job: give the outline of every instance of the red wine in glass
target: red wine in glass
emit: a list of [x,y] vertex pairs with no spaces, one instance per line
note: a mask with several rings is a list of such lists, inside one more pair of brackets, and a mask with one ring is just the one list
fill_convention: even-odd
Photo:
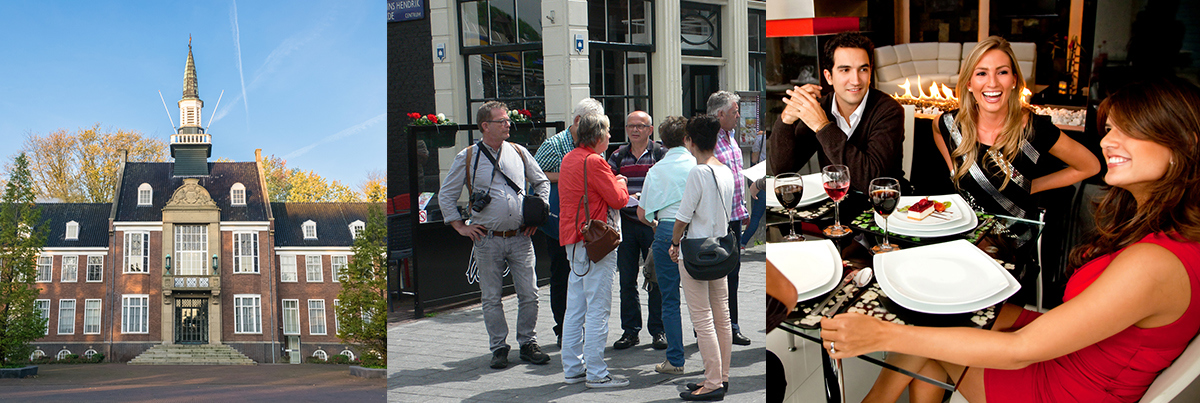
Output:
[[848,191],[849,187],[849,183],[839,184],[827,183],[824,184],[824,188],[826,192],[835,202],[839,202],[844,198]]
[[824,228],[823,232],[827,237],[834,238],[839,238],[848,235],[853,232],[850,227],[840,225],[840,202],[846,195],[851,183],[851,179],[848,166],[835,164],[823,167],[821,175],[823,186],[825,191],[835,203],[835,221],[834,225]]
[[869,188],[870,201],[875,212],[884,218],[883,223],[884,229],[885,243],[872,247],[872,251],[876,253],[883,253],[898,250],[898,246],[890,244],[887,230],[888,224],[888,218],[895,210],[899,202],[901,194],[898,181],[892,178],[877,178],[872,181]]
[[775,178],[774,185],[774,192],[778,200],[783,207],[787,209],[791,225],[790,234],[784,237],[784,241],[796,241],[805,239],[801,236],[796,234],[794,223],[794,210],[798,205],[803,195],[804,186],[803,181],[800,176],[794,173],[784,173]]

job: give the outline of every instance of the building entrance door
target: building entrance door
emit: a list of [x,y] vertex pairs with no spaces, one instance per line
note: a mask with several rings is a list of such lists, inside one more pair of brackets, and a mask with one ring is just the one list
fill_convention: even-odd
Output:
[[301,355],[300,336],[287,336],[287,348],[286,350],[289,356],[289,362],[292,364],[301,364]]
[[175,343],[180,344],[208,344],[208,298],[175,298]]
[[682,65],[683,99],[683,114],[689,118],[706,114],[708,97],[719,90],[719,68],[715,66],[693,65]]

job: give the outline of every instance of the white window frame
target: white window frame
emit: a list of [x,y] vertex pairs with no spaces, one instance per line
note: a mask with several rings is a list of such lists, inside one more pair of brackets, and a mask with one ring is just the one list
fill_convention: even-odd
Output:
[[75,333],[75,321],[76,299],[60,299],[59,310],[57,335],[71,335]]
[[[86,282],[103,282],[103,265],[104,255],[87,255],[86,276]],[[96,274],[94,280],[92,274]]]
[[79,255],[63,255],[61,258],[61,277],[60,282],[77,282],[78,272],[78,265]]
[[[124,236],[123,253],[124,257],[123,272],[127,274],[149,274],[149,232],[125,232]],[[141,248],[135,248],[131,247],[131,242],[136,238],[140,238]],[[134,266],[140,266],[138,270],[133,269]]]
[[348,227],[352,236],[352,239],[356,239],[365,229],[365,224],[362,220],[357,220],[352,222]]
[[102,313],[101,312],[101,307],[102,303],[101,299],[85,299],[85,310],[83,334],[100,334]]
[[[305,255],[306,278],[306,282],[311,283],[318,283],[323,282],[323,265],[321,255]],[[315,264],[313,263],[315,258]]]
[[328,359],[328,355],[325,351],[321,350],[317,349],[319,350],[314,351],[313,356],[315,358],[317,358],[323,361],[327,361]]
[[37,257],[37,261],[36,282],[41,283],[48,283],[53,281],[53,255],[42,255]]
[[48,336],[50,334],[49,329],[50,318],[51,308],[51,299],[35,299],[35,308],[43,317],[46,330],[44,335]]
[[69,221],[66,225],[65,236],[65,240],[78,240],[79,228],[79,224],[75,221]]
[[356,358],[353,352],[347,349],[341,352],[340,355],[346,356],[348,357],[350,361],[352,361]]
[[143,183],[138,187],[137,200],[137,206],[152,206],[153,188],[147,183]]
[[[298,299],[283,299],[281,305],[283,328],[283,333],[286,335],[300,335],[300,314],[299,310]],[[289,302],[291,306],[289,308]]]
[[325,300],[321,299],[308,299],[308,306],[309,330],[309,335],[327,335],[325,304]]
[[[259,264],[259,238],[257,232],[235,232],[233,235],[233,273],[256,274],[260,273]],[[242,246],[242,242],[249,242],[250,246],[249,255],[243,254]]]
[[63,360],[67,357],[65,356],[68,355],[72,354],[70,350],[64,349],[60,350],[56,355],[56,360]]
[[262,334],[261,298],[261,294],[239,294],[234,296],[235,316],[235,334]]
[[311,220],[306,220],[302,225],[302,232],[305,239],[317,239],[316,223]]
[[280,255],[280,266],[281,282],[297,282],[298,280],[296,264],[296,255]]
[[246,190],[244,185],[241,182],[233,184],[230,191],[230,198],[232,206],[246,206]]
[[83,356],[88,359],[91,359],[94,355],[98,353],[96,350],[92,349],[89,348],[84,354]]
[[338,314],[338,310],[340,303],[340,299],[335,298],[333,304],[333,313],[335,325],[335,330],[334,335],[340,334],[340,323]]
[[[148,334],[148,321],[149,315],[148,310],[149,306],[147,294],[127,294],[122,296],[122,334]],[[129,320],[136,316],[137,320]]]
[[208,225],[176,225],[174,229],[175,257],[173,264],[176,268],[176,275],[197,275],[201,276],[209,274],[208,247]]
[[45,352],[39,349],[35,349],[30,355],[30,361],[32,361],[46,357]]
[[331,282],[340,282],[339,278],[342,273],[348,265],[348,255],[331,255]]

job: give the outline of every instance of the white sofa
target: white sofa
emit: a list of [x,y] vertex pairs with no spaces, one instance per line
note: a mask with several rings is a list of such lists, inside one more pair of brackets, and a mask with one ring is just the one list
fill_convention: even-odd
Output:
[[[958,43],[932,42],[923,42],[879,47],[875,49],[875,88],[889,94],[904,93],[900,86],[908,79],[912,87],[912,93],[917,96],[918,75],[920,88],[927,93],[931,83],[943,84],[952,89],[956,88],[961,61],[969,56],[978,42]],[[1029,87],[1035,82],[1034,69],[1036,62],[1036,44],[1020,42],[1010,44],[1017,58],[1017,64]]]

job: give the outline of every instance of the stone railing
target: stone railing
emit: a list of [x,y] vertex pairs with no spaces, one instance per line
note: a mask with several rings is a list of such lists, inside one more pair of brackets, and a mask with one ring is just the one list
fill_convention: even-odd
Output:
[[207,134],[176,134],[171,136],[171,144],[211,144],[211,135]]

